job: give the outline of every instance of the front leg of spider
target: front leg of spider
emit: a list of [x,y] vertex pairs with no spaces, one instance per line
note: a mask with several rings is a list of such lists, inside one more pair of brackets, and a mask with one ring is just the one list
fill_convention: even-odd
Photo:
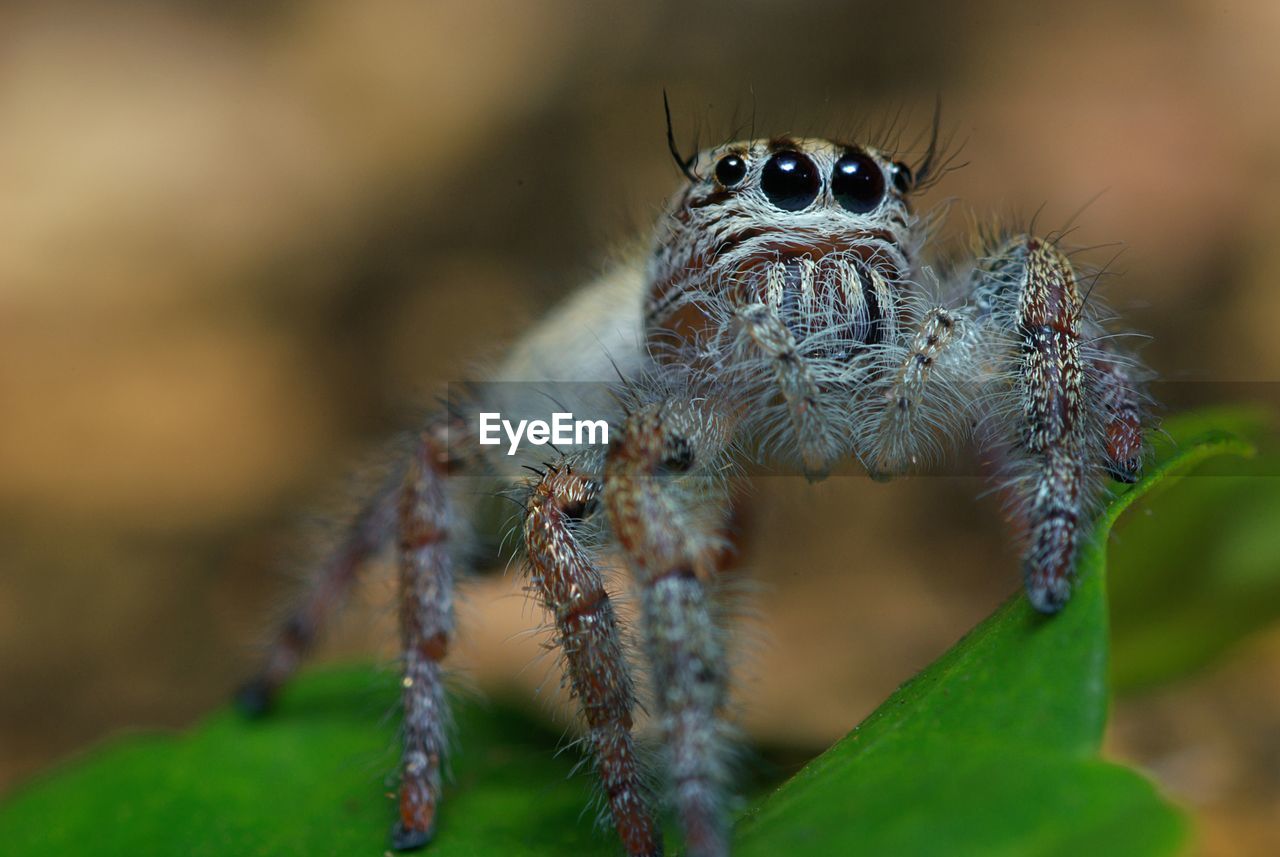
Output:
[[1026,524],[1027,544],[1023,559],[1024,582],[1031,604],[1042,613],[1056,613],[1070,597],[1080,534],[1091,508],[1099,468],[1127,481],[1137,478],[1141,438],[1136,412],[1138,397],[1123,367],[1089,345],[1098,336],[1084,316],[1084,304],[1075,271],[1064,253],[1048,240],[1021,235],[1005,243],[982,269],[976,301],[1013,343],[1006,368],[1012,385],[1009,406],[1015,424],[1005,431],[1006,463],[1015,505]]
[[596,506],[601,486],[571,459],[563,459],[549,466],[529,490],[523,529],[526,548],[529,588],[554,620],[554,644],[561,650],[564,678],[584,722],[597,774],[609,806],[612,822],[630,857],[658,857],[662,852],[662,837],[652,813],[648,788],[642,777],[631,732],[635,697],[633,681],[622,643],[617,615],[588,546],[583,544],[576,528]]
[[673,801],[691,857],[721,857],[728,854],[726,726],[722,716],[728,690],[722,633],[717,625],[709,591],[723,547],[726,503],[724,487],[715,466],[727,437],[728,425],[705,404],[670,402],[643,407],[630,415],[607,455],[605,499],[613,530],[624,550],[641,592],[643,638],[654,690],[658,730],[664,749]]

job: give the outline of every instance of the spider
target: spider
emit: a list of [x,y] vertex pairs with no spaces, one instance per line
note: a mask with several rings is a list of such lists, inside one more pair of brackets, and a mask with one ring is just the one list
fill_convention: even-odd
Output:
[[[667,111],[667,141],[685,180],[661,216],[646,257],[624,265],[581,291],[516,344],[495,376],[539,391],[558,382],[609,381],[610,396],[585,404],[608,416],[614,429],[608,445],[560,452],[519,485],[527,585],[550,615],[567,685],[576,702],[611,820],[628,855],[661,854],[655,791],[638,758],[632,727],[638,687],[615,605],[604,585],[600,550],[605,542],[622,553],[639,593],[639,634],[670,802],[690,855],[712,857],[730,850],[726,652],[715,603],[715,583],[731,555],[735,466],[748,461],[792,465],[814,480],[851,458],[880,480],[918,470],[964,441],[980,449],[1025,545],[1022,567],[1027,597],[1037,610],[1054,614],[1069,601],[1078,539],[1095,508],[1102,475],[1133,482],[1141,469],[1144,401],[1139,364],[1116,349],[1059,239],[1013,230],[988,230],[964,256],[936,269],[920,261],[933,221],[914,212],[915,197],[945,166],[937,144],[937,115],[927,153],[913,167],[870,145],[783,136],[725,144],[683,159],[675,144]],[[240,692],[243,706],[261,712],[297,666],[334,601],[351,585],[363,560],[394,536],[398,543],[404,742],[392,846],[409,851],[430,841],[441,804],[447,709],[441,668],[454,630],[453,592],[458,534],[468,508],[451,489],[451,473],[482,471],[504,452],[476,444],[476,422],[454,407],[422,428],[404,465],[365,507],[274,645],[262,672]],[[478,387],[473,397],[484,411],[529,409],[529,401]]]

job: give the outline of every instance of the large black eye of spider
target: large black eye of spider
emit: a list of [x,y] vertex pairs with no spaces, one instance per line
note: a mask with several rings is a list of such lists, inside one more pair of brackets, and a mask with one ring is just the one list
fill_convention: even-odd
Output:
[[879,206],[885,194],[885,178],[878,164],[868,155],[857,152],[846,152],[836,163],[832,178],[832,192],[839,205],[850,212],[859,214],[870,212]]
[[735,154],[729,154],[720,159],[717,163],[714,171],[716,180],[722,187],[731,187],[742,181],[746,174],[747,166],[743,158]]
[[767,198],[774,206],[785,211],[799,211],[808,207],[816,198],[820,188],[820,181],[815,164],[806,156],[793,150],[784,150],[776,153],[767,161],[762,171],[761,186]]

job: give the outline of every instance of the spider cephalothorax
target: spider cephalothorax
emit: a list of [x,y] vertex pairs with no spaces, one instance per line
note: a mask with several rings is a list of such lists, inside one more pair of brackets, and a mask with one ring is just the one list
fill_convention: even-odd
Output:
[[[551,383],[611,379],[613,436],[607,449],[559,450],[521,489],[529,587],[553,619],[567,686],[580,706],[589,749],[620,839],[632,856],[661,853],[654,801],[630,734],[638,690],[589,532],[608,533],[624,557],[640,593],[640,638],[670,800],[692,856],[713,857],[729,850],[725,706],[728,673],[714,585],[726,557],[731,465],[744,458],[795,463],[811,479],[851,457],[882,478],[911,471],[964,442],[974,443],[1005,497],[1024,544],[1023,573],[1030,602],[1048,614],[1063,608],[1070,594],[1076,550],[1100,475],[1135,479],[1141,452],[1141,402],[1133,361],[1114,351],[1072,263],[1054,240],[998,229],[970,257],[935,274],[919,261],[929,235],[911,199],[934,167],[934,145],[915,170],[870,146],[783,137],[723,145],[678,163],[687,180],[660,218],[649,254],[591,285],[521,339],[497,378],[523,381],[552,401]],[[494,450],[477,445],[474,423],[454,412],[426,426],[403,473],[369,503],[243,699],[260,709],[296,666],[330,600],[349,586],[360,563],[394,532],[399,538],[405,751],[393,845],[406,850],[431,838],[442,791],[445,710],[441,665],[454,630],[452,588],[458,514],[446,477],[455,470],[492,464]],[[604,529],[581,526],[603,518]]]

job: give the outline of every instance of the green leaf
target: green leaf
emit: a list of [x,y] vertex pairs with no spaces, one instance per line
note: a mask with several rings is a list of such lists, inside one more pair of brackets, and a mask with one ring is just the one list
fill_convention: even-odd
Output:
[[736,830],[738,855],[876,854],[895,855],[1075,855],[1136,857],[1175,854],[1186,839],[1188,823],[1139,773],[1099,758],[1107,710],[1108,613],[1105,581],[1107,540],[1113,523],[1126,508],[1158,485],[1170,483],[1204,460],[1228,453],[1248,455],[1252,447],[1229,433],[1208,428],[1165,454],[1140,483],[1114,493],[1081,552],[1077,585],[1070,604],[1056,617],[1039,616],[1020,593],[882,705],[865,722],[753,808]]
[[1280,620],[1280,485],[1280,445],[1273,416],[1267,411],[1219,410],[1169,420],[1166,446],[1182,443],[1207,430],[1206,422],[1256,442],[1261,452],[1253,461],[1227,458],[1200,469],[1194,477],[1149,508],[1144,498],[1140,514],[1130,515],[1109,553],[1114,572],[1109,579],[1113,636],[1112,682],[1118,692],[1140,689],[1179,678],[1211,663],[1247,635]]
[[[1039,617],[1018,595],[880,707],[866,722],[749,811],[737,830],[737,854],[1016,855],[1163,855],[1173,853],[1186,837],[1187,821],[1140,775],[1097,756],[1107,709],[1107,604],[1104,583],[1105,537],[1117,515],[1137,498],[1211,456],[1247,452],[1247,445],[1224,432],[1207,429],[1169,453],[1142,483],[1114,496],[1083,555],[1080,581],[1071,604],[1056,618]],[[393,810],[384,778],[395,766],[395,677],[356,668],[306,674],[285,692],[273,717],[250,722],[224,710],[184,735],[144,735],[118,740],[27,785],[0,805],[0,842],[7,854],[382,855]],[[466,702],[458,706],[457,749],[433,855],[616,854],[612,834],[594,829],[586,812],[591,793],[587,776],[567,778],[577,753],[554,754],[559,737],[515,709]]]
[[[229,710],[218,714],[184,736],[137,736],[120,740],[24,788],[0,807],[0,851],[7,854],[122,855],[182,854],[190,857],[246,855],[383,855],[394,808],[384,781],[396,762],[395,711],[398,685],[393,676],[363,668],[311,672],[286,689],[273,716],[252,722]],[[577,753],[553,754],[559,737],[514,708],[484,707],[472,702],[458,705],[457,749],[451,761],[454,775],[431,855],[548,855],[613,853],[611,834],[594,829],[586,808],[592,796],[586,776],[567,778]]]

